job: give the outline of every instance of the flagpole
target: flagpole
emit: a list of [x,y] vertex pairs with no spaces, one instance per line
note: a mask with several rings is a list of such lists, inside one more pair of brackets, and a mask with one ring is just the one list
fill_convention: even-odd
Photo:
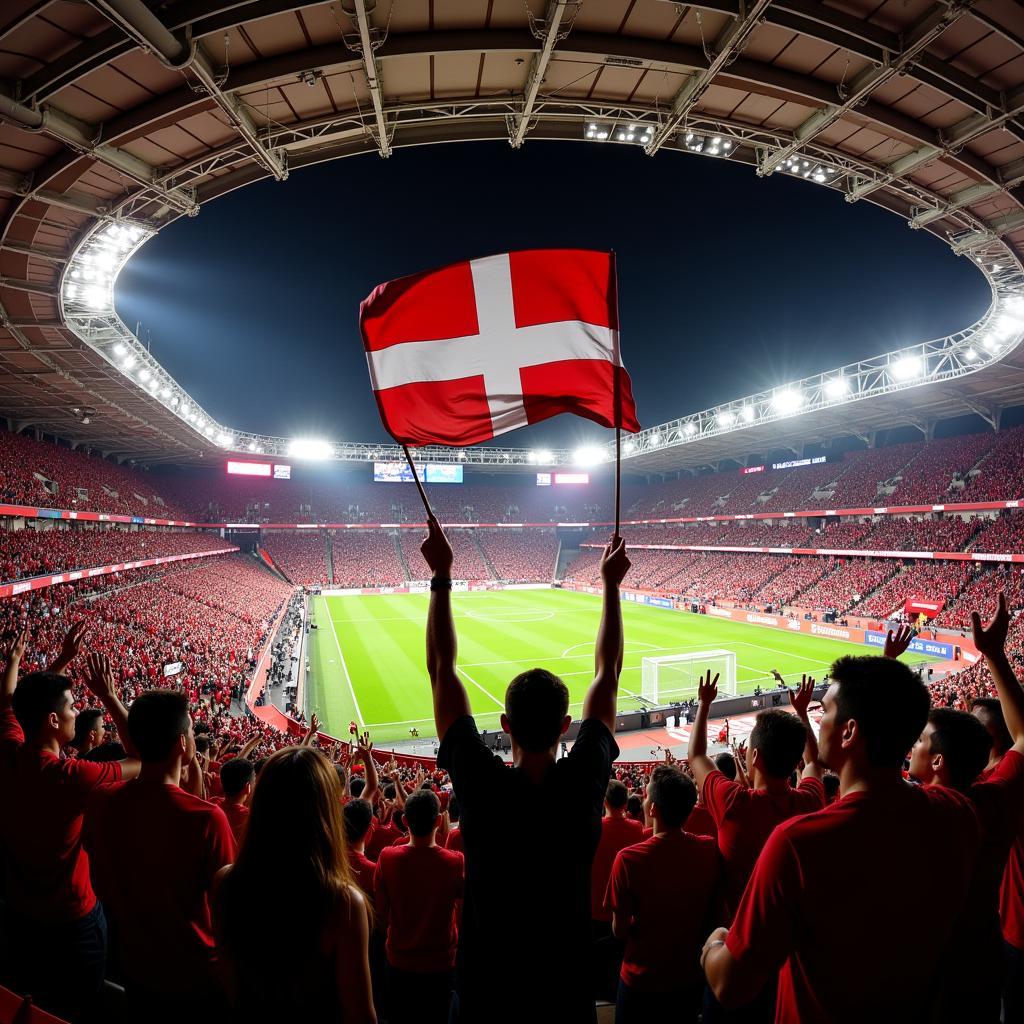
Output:
[[435,518],[427,496],[416,470],[408,445],[403,443],[402,446],[408,464],[411,470],[414,483],[415,483],[427,515],[428,520]]
[[615,429],[615,444],[616,454],[615,473],[614,496],[614,516],[615,520],[614,537],[617,540],[619,536],[620,527],[621,467],[621,427],[617,425]]

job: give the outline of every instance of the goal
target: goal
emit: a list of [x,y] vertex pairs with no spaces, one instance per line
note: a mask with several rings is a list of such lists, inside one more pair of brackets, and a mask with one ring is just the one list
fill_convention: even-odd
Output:
[[735,696],[737,692],[736,671],[736,656],[734,652],[720,649],[659,657],[643,657],[642,662],[642,674],[641,695],[644,700],[654,703],[670,703],[696,697],[700,675],[710,672],[712,677],[718,673],[718,694]]

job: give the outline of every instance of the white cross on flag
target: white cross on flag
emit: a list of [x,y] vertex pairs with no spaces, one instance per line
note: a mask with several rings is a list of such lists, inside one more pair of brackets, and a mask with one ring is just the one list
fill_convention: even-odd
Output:
[[360,305],[360,325],[372,384],[384,426],[398,442],[414,446],[433,444],[464,446],[479,443],[516,428],[566,412],[633,432],[639,430],[629,377],[622,364],[619,343],[614,254],[581,250],[532,250],[471,260],[382,284]]

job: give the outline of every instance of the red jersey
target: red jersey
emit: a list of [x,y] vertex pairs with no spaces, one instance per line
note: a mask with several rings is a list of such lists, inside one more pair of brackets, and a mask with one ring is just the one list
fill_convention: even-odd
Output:
[[713,817],[706,807],[698,801],[684,825],[684,831],[694,835],[705,836],[713,838],[717,838],[717,827]]
[[721,771],[713,770],[704,780],[702,799],[717,827],[717,838],[724,865],[724,899],[727,916],[732,917],[762,848],[775,827],[789,818],[823,808],[825,804],[824,787],[818,779],[803,779],[796,790],[788,787],[777,793],[746,788],[739,783],[728,779]]
[[358,886],[369,899],[372,907],[374,898],[374,878],[377,865],[362,853],[349,846],[347,850],[348,861],[353,875],[353,879]]
[[604,817],[601,821],[601,837],[592,863],[591,874],[591,920],[611,922],[611,909],[605,906],[605,896],[616,856],[623,849],[643,841],[643,825],[624,817]]
[[405,835],[395,826],[389,822],[383,826],[378,823],[373,824],[364,841],[365,853],[370,860],[376,862],[381,851],[394,843],[396,839]]
[[607,910],[631,920],[619,976],[627,986],[646,992],[669,991],[690,985],[699,986],[704,978],[700,966],[701,947],[713,925],[712,911],[716,904],[722,866],[716,843],[708,837],[697,837],[676,828],[621,850],[615,860],[606,896]]
[[81,759],[60,759],[53,754],[25,744],[23,731],[10,708],[0,712],[0,840],[6,852],[6,897],[15,911],[34,920],[57,923],[72,922],[91,912],[97,902],[90,880],[89,858],[81,843],[83,813],[90,793],[99,788],[112,785],[122,779],[119,762],[99,763]]
[[161,785],[135,780],[100,795],[89,808],[86,824],[86,841],[93,860],[94,878],[104,905],[117,924],[122,966],[127,980],[151,992],[172,994],[201,993],[218,990],[209,897],[215,874],[234,859],[235,844],[227,818],[220,808],[171,785]]
[[228,821],[237,846],[240,844],[249,818],[249,807],[222,797],[211,801],[222,809]]
[[377,861],[374,885],[377,909],[382,929],[386,929],[386,950],[389,963],[401,970],[423,973],[447,971],[454,967],[457,942],[456,901],[462,899],[464,883],[464,856],[435,846],[429,847],[405,845],[383,849]]
[[[779,971],[775,1024],[859,1024],[876,1018],[882,1006],[887,1020],[919,1020],[935,994],[934,977],[945,955],[958,911],[966,900],[979,837],[977,818],[967,798],[949,789],[904,785],[888,793],[853,793],[818,812],[800,816],[780,824],[769,837],[746,888],[725,942],[733,957],[767,979]],[[907,942],[907,929],[938,892],[948,913],[928,915],[928,941]]]
[[457,825],[450,830],[446,840],[446,849],[455,852],[464,853],[464,845],[461,830]]

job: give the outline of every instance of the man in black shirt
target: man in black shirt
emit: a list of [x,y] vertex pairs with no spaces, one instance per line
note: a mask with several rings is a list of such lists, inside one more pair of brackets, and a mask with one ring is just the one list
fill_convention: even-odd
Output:
[[623,642],[619,586],[630,565],[622,539],[616,536],[604,552],[600,569],[604,583],[603,612],[595,649],[595,677],[584,699],[580,731],[569,755],[556,761],[560,740],[570,724],[568,691],[562,680],[543,669],[532,669],[514,678],[506,691],[501,727],[511,738],[513,765],[509,767],[485,747],[471,714],[469,699],[456,667],[456,639],[451,607],[452,549],[435,518],[421,550],[433,574],[427,626],[427,666],[431,681],[436,729],[441,742],[437,764],[449,773],[459,803],[466,862],[465,900],[460,938],[459,987],[461,1020],[590,1022],[596,1019],[588,971],[590,936],[590,867],[599,839],[604,795],[618,749],[613,738]]

